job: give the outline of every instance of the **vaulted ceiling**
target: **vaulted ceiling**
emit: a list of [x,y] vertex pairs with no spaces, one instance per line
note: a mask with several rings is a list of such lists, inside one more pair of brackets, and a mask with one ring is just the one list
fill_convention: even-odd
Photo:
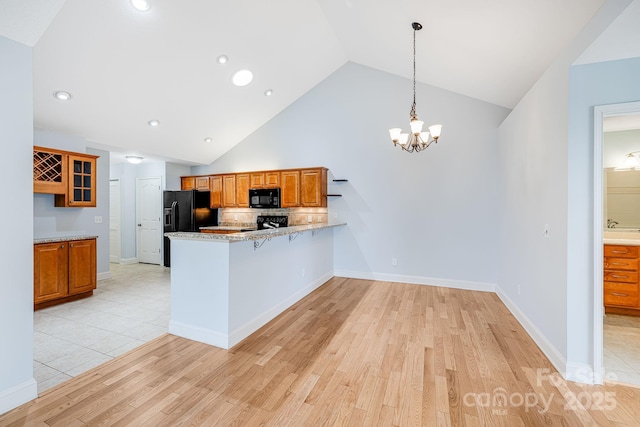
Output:
[[[605,0],[393,0],[224,0],[150,0],[151,8],[144,13],[133,8],[129,0],[0,0],[0,34],[34,47],[34,123],[36,127],[73,133],[86,138],[92,146],[122,153],[147,155],[192,164],[209,164],[347,62],[351,61],[408,78],[412,77],[412,21],[419,21],[425,27],[417,33],[417,77],[419,81],[512,109],[554,59],[592,17]],[[252,70],[255,79],[247,86],[237,87],[230,82],[233,72],[244,68]],[[65,102],[55,99],[53,92],[68,91],[73,97]],[[221,54],[229,57],[228,63],[219,64],[216,60]],[[147,123],[157,119],[160,124],[153,128]],[[264,96],[267,89],[273,90],[272,96]]]

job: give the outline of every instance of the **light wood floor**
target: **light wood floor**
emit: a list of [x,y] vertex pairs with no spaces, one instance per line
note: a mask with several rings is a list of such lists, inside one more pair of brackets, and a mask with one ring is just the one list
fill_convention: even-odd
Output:
[[320,426],[324,425],[371,426],[536,426],[541,425],[584,426],[627,426],[640,424],[640,389],[618,386],[583,386],[563,381],[495,294],[404,284],[335,278],[228,352],[168,334],[48,391],[35,400],[0,417],[1,426],[147,425],[152,426],[204,425],[271,426]]

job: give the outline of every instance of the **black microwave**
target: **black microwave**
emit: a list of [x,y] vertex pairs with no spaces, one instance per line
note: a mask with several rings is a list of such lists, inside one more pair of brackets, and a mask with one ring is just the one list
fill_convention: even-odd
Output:
[[259,188],[257,189],[249,189],[249,203],[251,208],[281,208],[280,195],[280,188]]

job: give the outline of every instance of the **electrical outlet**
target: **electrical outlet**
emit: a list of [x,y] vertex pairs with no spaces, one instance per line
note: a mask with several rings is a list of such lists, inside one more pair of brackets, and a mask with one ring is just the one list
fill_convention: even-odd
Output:
[[235,214],[233,216],[234,221],[237,221],[238,220],[238,216],[239,215]]
[[312,223],[313,219],[311,215],[310,214],[307,218],[307,222],[310,223]]
[[391,263],[392,266],[396,266],[398,265],[397,260],[396,258],[392,258]]
[[317,217],[317,221],[318,223],[322,222],[322,218],[319,214]]
[[333,217],[335,219],[339,218],[338,217],[338,213],[336,212],[334,212]]
[[103,222],[102,216],[95,216],[94,219],[94,223],[98,224]]

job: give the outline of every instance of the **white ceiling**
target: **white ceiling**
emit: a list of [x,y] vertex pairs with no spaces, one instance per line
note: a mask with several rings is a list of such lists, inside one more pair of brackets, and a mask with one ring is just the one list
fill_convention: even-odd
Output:
[[[74,133],[85,137],[93,146],[123,153],[150,155],[191,164],[209,164],[349,60],[411,79],[412,20],[421,22],[425,28],[417,33],[417,80],[512,109],[553,60],[564,49],[600,7],[605,0],[420,0],[230,0],[151,0],[151,10],[138,13],[127,0],[0,0],[0,34],[34,47],[34,110],[36,127]],[[242,68],[250,68],[256,77],[250,85],[240,88],[229,83],[233,72]],[[68,90],[74,98],[65,103],[51,96],[55,90]],[[220,66],[215,59],[222,54],[229,55],[229,63]],[[146,125],[151,118],[161,121],[156,129]],[[265,89],[274,89],[271,97],[263,96]],[[62,5],[47,29],[45,24]],[[204,137],[211,137],[214,142],[204,143]]]

